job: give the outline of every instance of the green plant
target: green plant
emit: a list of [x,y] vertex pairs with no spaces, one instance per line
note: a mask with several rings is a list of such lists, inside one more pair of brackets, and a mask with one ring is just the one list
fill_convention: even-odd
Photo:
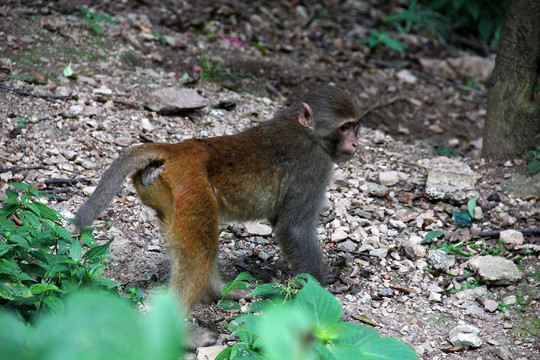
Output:
[[233,335],[238,337],[240,342],[222,351],[215,360],[234,359],[256,359],[275,360],[288,359],[292,360],[317,359],[417,359],[415,352],[405,344],[394,338],[381,338],[376,330],[357,324],[341,321],[341,306],[331,293],[325,290],[309,275],[301,274],[285,285],[275,284],[265,284],[255,287],[251,294],[257,298],[266,297],[253,303],[248,314],[237,317],[229,325],[233,330]]
[[365,43],[371,48],[373,48],[382,45],[402,53],[404,52],[403,45],[399,40],[393,38],[391,34],[387,32],[379,32],[378,30],[371,28],[369,37],[360,39],[361,43]]
[[21,130],[26,126],[26,119],[22,117],[17,117],[17,128]]
[[418,5],[418,0],[412,0],[409,5],[408,9],[395,14],[391,15],[384,19],[384,22],[392,24],[400,33],[410,33],[413,28],[426,30],[431,34],[437,37],[439,41],[446,45],[448,37],[447,27],[448,29],[448,20],[438,12],[426,9]]
[[537,146],[535,150],[529,150],[526,154],[525,159],[526,165],[527,163],[528,170],[531,176],[537,174],[540,170],[540,145],[538,146]]
[[437,238],[444,235],[444,232],[439,230],[435,230],[437,231],[433,231],[425,235],[424,240],[425,241],[429,241]]
[[430,245],[430,249],[433,250],[438,249],[443,251],[447,253],[448,254],[455,254],[463,256],[472,256],[472,253],[461,249],[465,244],[464,242],[460,242],[455,244],[453,243],[446,242],[439,245],[435,245],[435,244]]
[[461,31],[466,31],[476,35],[482,41],[487,44],[496,44],[500,36],[500,32],[502,27],[502,22],[507,4],[506,0],[499,1],[483,0],[421,0],[420,2],[428,8],[445,16],[448,20],[454,30]]
[[85,7],[81,7],[80,9],[82,21],[86,24],[90,26],[93,32],[98,35],[102,35],[105,32],[102,26],[97,22],[104,22],[113,25],[118,25],[113,19],[106,15],[94,13],[89,10],[89,9]]
[[511,306],[507,304],[501,302],[500,304],[499,302],[497,309],[500,311],[510,310],[511,308]]
[[38,200],[48,196],[25,184],[12,183],[13,188],[21,190],[20,194],[8,188],[0,213],[0,305],[13,309],[23,318],[27,320],[44,309],[54,312],[62,312],[64,307],[62,298],[82,286],[95,287],[115,292],[116,283],[109,279],[100,277],[106,265],[106,259],[109,255],[108,248],[110,242],[98,246],[90,232],[84,232],[79,236],[82,243],[61,226],[62,216]]
[[182,354],[184,334],[182,315],[175,298],[169,294],[161,293],[152,299],[149,313],[143,315],[135,310],[127,301],[116,296],[92,291],[78,291],[65,299],[65,311],[61,314],[47,314],[29,327],[10,313],[0,309],[0,360],[56,360],[67,359],[88,360],[101,359],[122,360],[179,359]]
[[457,293],[464,290],[469,289],[480,287],[481,285],[478,281],[474,280],[469,280],[463,284],[459,290],[453,289],[450,290],[450,293]]

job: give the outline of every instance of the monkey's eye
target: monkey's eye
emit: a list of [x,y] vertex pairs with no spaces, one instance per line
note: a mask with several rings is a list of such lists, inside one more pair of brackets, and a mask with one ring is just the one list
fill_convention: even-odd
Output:
[[349,131],[352,127],[351,123],[347,123],[343,125],[340,128],[341,131],[344,132]]

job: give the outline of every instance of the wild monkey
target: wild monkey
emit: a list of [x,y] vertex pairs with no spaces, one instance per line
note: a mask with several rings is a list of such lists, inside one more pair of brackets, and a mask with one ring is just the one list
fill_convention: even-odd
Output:
[[316,234],[317,221],[325,191],[330,179],[333,162],[351,159],[357,148],[357,132],[361,113],[358,104],[345,92],[334,87],[325,86],[307,94],[297,103],[276,113],[273,119],[235,135],[201,139],[192,139],[175,144],[149,144],[134,146],[118,157],[105,172],[94,193],[76,214],[76,224],[83,229],[88,227],[109,204],[124,180],[130,173],[135,172],[132,178],[142,202],[156,210],[169,243],[172,257],[171,284],[180,294],[186,306],[193,307],[202,297],[219,298],[222,282],[217,272],[216,255],[218,248],[218,221],[266,219],[272,224],[276,238],[294,273],[310,273],[324,285],[325,272]]

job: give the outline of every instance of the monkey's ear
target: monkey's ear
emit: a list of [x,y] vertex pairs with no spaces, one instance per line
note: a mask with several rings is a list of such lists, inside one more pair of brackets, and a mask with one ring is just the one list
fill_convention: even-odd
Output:
[[300,111],[298,115],[298,120],[301,125],[307,128],[312,129],[313,129],[313,123],[312,116],[313,112],[311,108],[307,103],[303,102],[302,101],[302,106]]

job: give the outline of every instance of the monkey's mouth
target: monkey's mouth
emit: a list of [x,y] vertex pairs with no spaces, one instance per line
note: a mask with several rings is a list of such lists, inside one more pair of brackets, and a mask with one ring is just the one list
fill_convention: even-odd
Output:
[[342,162],[347,161],[353,158],[355,153],[353,152],[339,152],[336,157],[336,161],[338,162]]

